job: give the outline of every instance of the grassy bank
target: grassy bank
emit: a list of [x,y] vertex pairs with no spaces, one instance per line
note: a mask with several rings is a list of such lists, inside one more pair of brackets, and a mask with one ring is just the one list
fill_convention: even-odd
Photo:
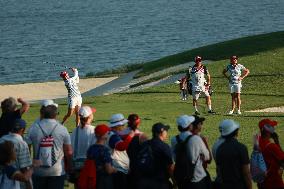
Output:
[[139,69],[142,69],[135,77],[141,77],[162,69],[180,64],[186,63],[192,61],[196,55],[202,55],[203,59],[216,61],[228,59],[231,55],[235,54],[241,57],[257,55],[257,54],[271,50],[280,48],[284,46],[284,31],[276,32],[265,34],[253,36],[246,37],[218,43],[190,50],[173,55],[172,55],[156,60],[142,64],[136,64],[123,66],[120,68],[110,70],[106,70],[96,74],[90,73],[86,75],[91,76],[117,75]]
[[[239,139],[242,143],[246,144],[251,153],[252,147],[252,135],[259,130],[257,125],[260,120],[268,117],[277,120],[280,124],[276,131],[279,133],[281,144],[284,145],[284,117],[283,113],[246,113],[245,110],[250,110],[284,105],[284,89],[283,87],[284,79],[283,75],[284,71],[284,32],[278,32],[270,34],[245,38],[208,46],[165,58],[155,62],[144,64],[142,75],[166,67],[189,61],[197,54],[199,54],[214,61],[208,67],[212,77],[212,85],[214,88],[214,93],[212,97],[213,108],[219,114],[215,115],[208,115],[206,107],[204,103],[205,99],[200,99],[200,110],[203,116],[206,118],[203,129],[203,134],[208,137],[210,146],[212,146],[215,140],[219,137],[218,126],[221,120],[226,119],[233,119],[239,122],[241,126],[240,130]],[[94,116],[94,125],[101,123],[107,123],[111,115],[118,112],[122,113],[126,116],[134,112],[139,114],[142,120],[141,129],[151,137],[151,126],[157,122],[162,122],[171,125],[169,133],[169,137],[177,135],[177,130],[175,121],[178,116],[184,114],[192,114],[194,111],[191,102],[191,98],[185,102],[179,100],[179,85],[171,84],[166,86],[154,87],[133,93],[116,94],[107,96],[94,97],[84,98],[84,103],[96,107],[97,111]],[[230,96],[228,92],[228,81],[222,77],[222,70],[228,63],[227,58],[232,54],[236,54],[240,56],[239,62],[249,69],[251,73],[243,82],[242,107],[243,114],[240,116],[231,116],[225,115],[230,108]],[[29,112],[24,117],[30,124],[39,116],[39,105],[33,104]],[[61,121],[67,110],[65,101],[58,101],[60,111],[59,118]],[[74,127],[74,117],[65,124],[70,132]],[[215,166],[214,162],[209,166],[209,170],[214,178],[215,173]]]

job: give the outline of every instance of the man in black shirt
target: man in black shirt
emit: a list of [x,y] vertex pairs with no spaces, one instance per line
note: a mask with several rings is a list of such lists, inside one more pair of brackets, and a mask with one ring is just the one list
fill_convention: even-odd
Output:
[[172,153],[169,145],[164,142],[167,138],[167,137],[169,126],[165,125],[161,123],[157,123],[152,126],[152,130],[153,138],[150,140],[145,142],[145,143],[149,142],[152,151],[153,159],[153,169],[150,174],[146,175],[145,174],[141,174],[141,176],[138,182],[138,189],[171,189],[172,187],[169,181],[169,178],[173,175],[174,165],[172,158]]
[[17,119],[20,119],[24,112],[25,113],[29,108],[29,104],[21,98],[18,98],[17,100],[21,105],[21,106],[18,110],[17,107],[16,101],[14,98],[10,97],[5,99],[1,102],[1,104],[2,114],[0,118],[0,137],[7,134],[11,131],[12,127],[12,123]]
[[252,184],[250,176],[249,163],[249,159],[247,147],[243,144],[239,143],[237,139],[239,127],[239,124],[232,120],[225,120],[220,124],[222,125],[221,134],[225,140],[218,148],[216,152],[217,178],[220,178],[219,184],[221,189],[252,189]]

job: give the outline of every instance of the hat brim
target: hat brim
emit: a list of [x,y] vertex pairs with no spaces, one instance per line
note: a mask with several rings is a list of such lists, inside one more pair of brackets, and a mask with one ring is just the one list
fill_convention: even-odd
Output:
[[125,125],[127,122],[128,124],[128,120],[126,119],[123,120],[118,122],[112,123],[109,124],[109,127],[112,128],[113,127]]

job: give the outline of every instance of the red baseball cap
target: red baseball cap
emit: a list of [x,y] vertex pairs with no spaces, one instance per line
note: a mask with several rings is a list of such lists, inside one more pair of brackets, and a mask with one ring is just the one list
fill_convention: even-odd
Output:
[[95,134],[98,136],[102,136],[106,134],[106,133],[110,131],[110,129],[107,125],[103,124],[100,124],[96,126],[95,130]]
[[194,60],[195,62],[199,62],[202,61],[202,57],[200,56],[196,56]]
[[272,133],[274,132],[274,127],[277,126],[278,122],[274,120],[266,119],[264,119],[260,121],[259,124],[259,128],[260,130],[264,129],[269,132]]
[[69,75],[68,74],[66,71],[62,71],[60,74],[60,77],[64,78]]

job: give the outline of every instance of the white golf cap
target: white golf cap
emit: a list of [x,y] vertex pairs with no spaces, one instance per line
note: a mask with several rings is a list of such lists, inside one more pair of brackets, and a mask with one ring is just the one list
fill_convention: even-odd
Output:
[[240,127],[238,123],[233,120],[229,119],[228,120],[224,120],[220,123],[219,127],[221,130],[221,134],[222,136],[226,136],[232,133],[237,129],[239,129],[239,127]]
[[50,105],[52,105],[56,107],[58,107],[58,104],[54,103],[54,101],[49,99],[45,99],[47,100],[43,100],[41,103],[42,106],[46,107]]
[[113,114],[110,119],[109,124],[110,122],[109,127],[111,127],[121,126],[127,123],[128,121],[128,120],[124,118],[123,114],[117,113],[119,114]]
[[195,121],[195,117],[193,116],[185,115],[181,115],[183,116],[178,117],[176,121],[178,127],[179,126],[183,128],[186,128]]
[[79,111],[79,116],[84,118],[88,117],[92,114],[96,112],[96,109],[94,108],[89,107],[91,106],[82,106]]

